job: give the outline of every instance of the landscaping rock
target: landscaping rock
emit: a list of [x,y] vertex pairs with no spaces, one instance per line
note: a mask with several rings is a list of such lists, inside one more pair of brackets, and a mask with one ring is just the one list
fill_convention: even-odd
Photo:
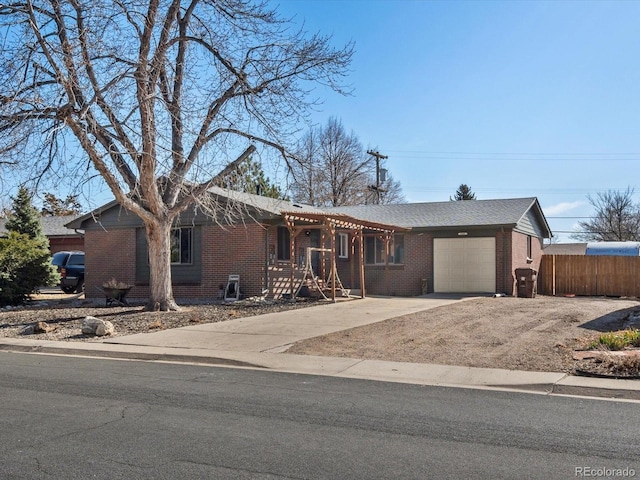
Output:
[[33,335],[35,332],[35,325],[29,325],[25,327],[20,331],[20,335]]
[[47,323],[43,321],[39,321],[34,325],[33,329],[33,333],[35,334],[44,333],[48,333],[54,331],[57,327],[54,325],[47,324]]
[[83,320],[82,327],[82,332],[83,334],[99,336],[104,336],[113,334],[115,331],[114,325],[108,321],[99,319],[95,317],[88,316]]

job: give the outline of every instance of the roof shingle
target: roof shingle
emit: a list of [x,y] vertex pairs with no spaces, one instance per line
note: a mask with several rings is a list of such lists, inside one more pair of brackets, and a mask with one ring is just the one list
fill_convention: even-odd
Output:
[[344,207],[338,207],[329,210],[343,213],[364,220],[396,225],[407,228],[465,227],[474,226],[505,225],[516,225],[536,201],[535,197],[526,198],[486,200],[453,201],[426,203],[413,203],[386,205],[367,205]]

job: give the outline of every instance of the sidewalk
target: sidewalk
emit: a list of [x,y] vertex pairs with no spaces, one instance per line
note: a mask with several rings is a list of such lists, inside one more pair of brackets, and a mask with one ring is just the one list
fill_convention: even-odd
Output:
[[142,334],[109,338],[99,342],[65,342],[30,340],[9,338],[0,339],[0,351],[10,351],[175,362],[257,368],[293,373],[324,375],[351,378],[428,385],[532,391],[543,394],[567,394],[640,400],[640,382],[633,380],[616,380],[569,376],[563,373],[519,371],[343,358],[300,355],[282,353],[293,343],[300,340],[355,327],[464,300],[459,297],[439,297],[431,295],[424,297],[405,298],[395,297],[373,297],[351,302],[342,302],[302,309]]

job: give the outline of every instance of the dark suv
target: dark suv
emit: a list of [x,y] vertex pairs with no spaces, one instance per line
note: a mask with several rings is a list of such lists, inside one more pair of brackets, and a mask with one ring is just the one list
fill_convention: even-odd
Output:
[[61,276],[60,283],[61,289],[66,293],[81,293],[84,285],[84,280],[85,264],[84,266],[85,254],[81,251],[62,251],[54,254],[52,262],[57,268]]

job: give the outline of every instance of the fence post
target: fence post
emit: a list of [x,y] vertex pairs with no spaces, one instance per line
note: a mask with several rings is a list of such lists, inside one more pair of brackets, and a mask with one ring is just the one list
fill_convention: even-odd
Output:
[[556,255],[552,255],[552,295],[556,297]]
[[599,294],[599,289],[598,285],[599,285],[598,279],[599,273],[599,262],[600,258],[597,256],[596,255],[595,270],[595,295],[598,296]]

